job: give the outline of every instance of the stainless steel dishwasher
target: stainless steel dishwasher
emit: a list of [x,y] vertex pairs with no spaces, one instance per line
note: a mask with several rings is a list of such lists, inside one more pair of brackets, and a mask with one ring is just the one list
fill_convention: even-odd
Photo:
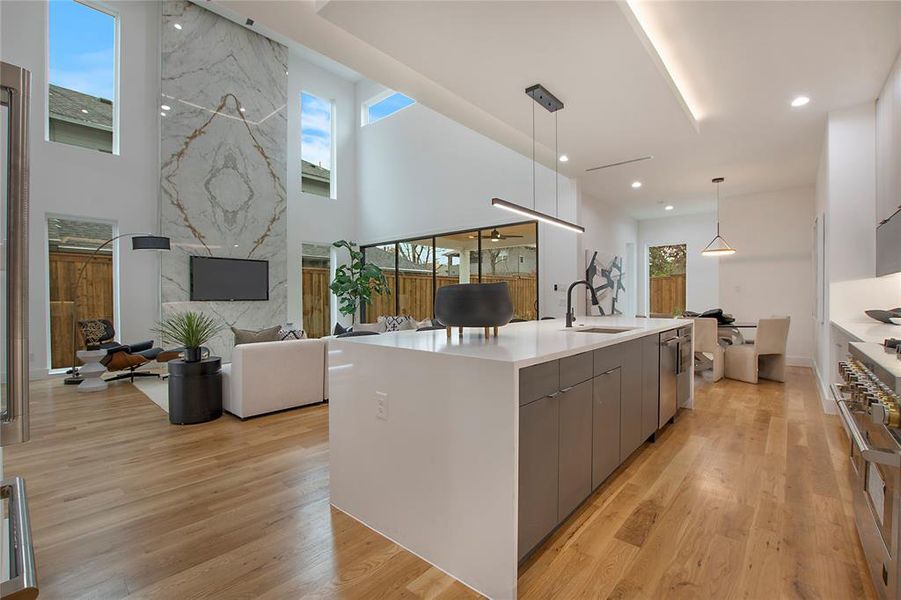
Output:
[[692,327],[681,327],[659,334],[659,399],[658,430],[674,419],[678,409],[688,398],[690,393],[692,366]]

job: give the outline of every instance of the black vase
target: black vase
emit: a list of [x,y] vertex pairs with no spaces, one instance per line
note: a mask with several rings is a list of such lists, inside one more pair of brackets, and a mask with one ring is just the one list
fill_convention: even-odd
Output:
[[441,287],[436,291],[435,306],[435,317],[445,327],[496,327],[506,325],[513,317],[514,309],[507,282],[485,284],[458,284]]
[[202,353],[202,349],[199,347],[194,347],[190,348],[184,348],[184,361],[189,363],[198,362],[201,360]]

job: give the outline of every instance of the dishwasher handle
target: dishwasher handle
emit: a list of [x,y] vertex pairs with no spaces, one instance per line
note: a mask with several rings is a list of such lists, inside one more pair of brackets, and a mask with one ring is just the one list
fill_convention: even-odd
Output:
[[839,412],[846,429],[850,436],[852,442],[858,449],[861,455],[866,461],[887,466],[896,467],[901,467],[901,453],[889,450],[876,448],[870,445],[860,430],[850,408],[847,405],[846,401],[840,400],[838,403]]
[[38,588],[29,513],[24,481],[21,477],[14,477],[1,481],[0,486],[0,497],[8,499],[9,535],[9,580],[0,583],[0,600],[32,600],[38,597],[39,592]]

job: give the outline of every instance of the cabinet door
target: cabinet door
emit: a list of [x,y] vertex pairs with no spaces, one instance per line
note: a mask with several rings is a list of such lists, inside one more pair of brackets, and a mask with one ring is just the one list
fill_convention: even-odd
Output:
[[592,491],[592,380],[579,384],[561,393],[559,397],[559,477],[558,522],[566,518]]
[[624,343],[620,346],[622,363],[621,372],[621,431],[620,462],[624,462],[643,442],[646,438],[642,433],[642,340],[635,340]]
[[659,403],[658,397],[659,367],[659,342],[656,335],[646,337],[641,339],[642,351],[642,434],[644,440],[657,432]]
[[559,371],[559,361],[554,360],[521,369],[519,377],[520,385],[520,406],[524,405],[558,391],[560,386]]
[[556,526],[558,514],[558,476],[559,406],[558,398],[545,397],[521,407],[519,415],[519,504],[518,527],[518,558],[522,558]]
[[593,427],[592,444],[592,489],[597,488],[616,468],[620,463],[620,408],[621,386],[621,368],[616,368],[593,378],[593,406],[592,423]]

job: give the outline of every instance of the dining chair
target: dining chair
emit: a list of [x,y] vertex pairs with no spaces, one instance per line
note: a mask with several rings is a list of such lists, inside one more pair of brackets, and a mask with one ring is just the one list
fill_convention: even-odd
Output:
[[783,382],[785,381],[785,355],[790,322],[790,316],[759,319],[756,338],[753,343],[728,346],[725,350],[725,375],[728,378],[756,384],[760,378]]
[[694,318],[694,347],[696,356],[700,359],[699,363],[700,368],[695,369],[702,371],[711,370],[714,383],[724,378],[725,365],[725,348],[719,343],[718,322],[716,318]]

